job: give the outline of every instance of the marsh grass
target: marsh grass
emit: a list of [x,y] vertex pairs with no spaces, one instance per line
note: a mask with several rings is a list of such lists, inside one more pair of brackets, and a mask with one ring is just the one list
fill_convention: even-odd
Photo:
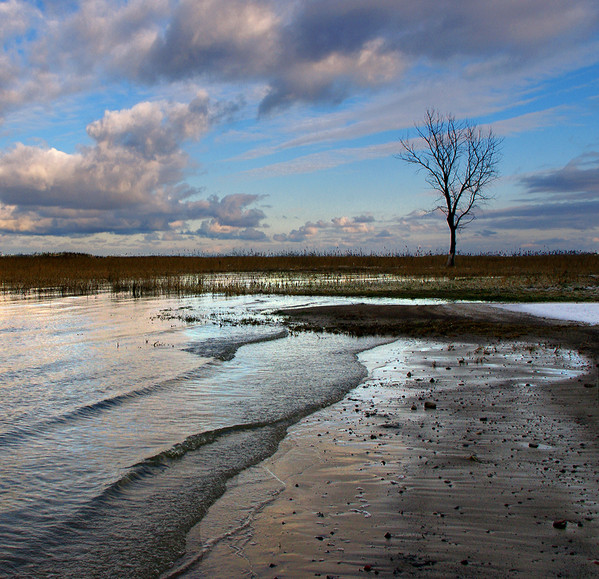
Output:
[[99,257],[83,254],[50,254],[0,257],[0,285],[4,294],[39,295],[86,295],[104,291],[128,294],[137,297],[147,295],[186,295],[213,293],[233,295],[258,293],[271,294],[350,295],[481,300],[490,301],[565,300],[599,301],[599,254],[560,254],[505,256],[459,256],[456,268],[446,268],[444,255],[409,256],[315,255],[188,257],[181,256]]

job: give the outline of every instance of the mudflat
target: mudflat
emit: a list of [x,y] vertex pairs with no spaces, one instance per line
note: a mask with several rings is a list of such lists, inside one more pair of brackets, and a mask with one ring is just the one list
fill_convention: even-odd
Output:
[[476,304],[433,306],[354,306],[310,308],[286,312],[290,326],[295,329],[375,335],[403,338],[363,355],[372,377],[341,401],[294,424],[274,456],[231,480],[226,493],[191,534],[182,574],[189,577],[364,577],[368,576],[479,577],[599,577],[599,400],[597,371],[599,327],[543,319]]

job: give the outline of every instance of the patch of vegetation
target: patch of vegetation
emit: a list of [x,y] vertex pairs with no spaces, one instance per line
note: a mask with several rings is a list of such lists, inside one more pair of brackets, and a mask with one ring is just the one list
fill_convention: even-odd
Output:
[[405,256],[387,255],[329,255],[325,254],[224,256],[214,257],[154,256],[132,257],[100,257],[84,254],[55,254],[0,256],[0,286],[5,294],[40,295],[87,295],[105,291],[139,297],[149,295],[191,295],[207,293],[234,295],[246,294],[333,295],[487,301],[599,301],[599,255],[571,253],[537,254],[504,256],[492,255],[467,255],[458,257],[454,268],[446,268],[444,255]]

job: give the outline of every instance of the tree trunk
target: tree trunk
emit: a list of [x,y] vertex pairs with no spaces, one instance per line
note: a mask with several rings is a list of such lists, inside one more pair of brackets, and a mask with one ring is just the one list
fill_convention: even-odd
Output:
[[455,266],[456,241],[456,227],[451,223],[449,223],[450,233],[450,247],[448,256],[446,264],[447,267],[451,267]]

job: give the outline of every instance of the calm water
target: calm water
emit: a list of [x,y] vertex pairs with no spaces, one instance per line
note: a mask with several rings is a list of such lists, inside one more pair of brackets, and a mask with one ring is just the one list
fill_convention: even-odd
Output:
[[270,312],[279,307],[315,303],[346,303],[350,300],[248,296],[227,299],[219,297],[130,299],[103,295],[38,301],[10,300],[0,301],[0,576],[37,577],[157,577],[182,554],[186,532],[200,519],[208,507],[223,491],[227,478],[273,453],[291,422],[339,398],[366,376],[355,354],[381,342],[373,339],[355,339],[342,336],[290,335]]

